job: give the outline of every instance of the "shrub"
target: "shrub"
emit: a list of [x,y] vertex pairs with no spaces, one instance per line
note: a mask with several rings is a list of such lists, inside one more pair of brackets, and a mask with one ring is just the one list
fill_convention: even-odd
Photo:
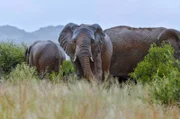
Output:
[[60,67],[60,69],[63,74],[64,75],[68,75],[70,73],[74,73],[74,71],[75,71],[72,63],[70,62],[72,61],[66,60],[65,59]]
[[142,83],[145,83],[150,82],[155,79],[155,77],[163,78],[163,77],[168,75],[172,72],[170,71],[174,71],[178,70],[179,65],[176,65],[175,67],[175,63],[177,64],[173,54],[174,54],[174,50],[173,49],[170,45],[162,43],[162,47],[157,47],[156,44],[152,44],[149,50],[147,55],[145,56],[144,60],[140,62],[134,70],[134,72],[130,73],[130,77],[131,77]]
[[72,63],[70,62],[72,61],[66,60],[65,59],[60,67],[60,72],[57,74],[53,72],[54,73],[48,74],[49,76],[48,77],[49,79],[54,81],[57,82],[58,82],[63,79],[63,80],[68,78],[69,75],[74,73],[75,71]]
[[138,64],[134,71],[135,72],[130,73],[130,76],[135,79],[139,82],[144,84],[146,83],[147,84],[149,88],[148,87],[150,98],[151,98],[153,102],[159,102],[165,104],[179,104],[180,102],[180,65],[180,61],[175,59],[174,56],[174,51],[172,47],[170,45],[162,43],[162,47],[158,47],[154,44],[152,44],[147,55],[145,57],[143,61]]
[[23,43],[23,45],[17,45],[12,42],[1,42],[0,45],[0,67],[2,71],[2,73],[8,74],[12,69],[13,68],[15,68],[17,64],[22,63],[24,60],[24,54],[26,47]]
[[157,77],[155,81],[150,84],[152,85],[149,85],[149,92],[150,98],[151,98],[153,102],[165,104],[172,105],[179,105],[180,107],[180,73],[176,71],[172,71],[168,76],[165,76],[162,78]]
[[20,81],[25,80],[31,80],[36,79],[36,80],[38,79],[37,75],[38,77],[36,69],[32,67],[30,67],[25,63],[20,63],[22,64],[17,64],[17,66],[8,74],[10,75],[7,75],[3,78],[6,79],[7,79],[12,82],[18,82],[20,79]]

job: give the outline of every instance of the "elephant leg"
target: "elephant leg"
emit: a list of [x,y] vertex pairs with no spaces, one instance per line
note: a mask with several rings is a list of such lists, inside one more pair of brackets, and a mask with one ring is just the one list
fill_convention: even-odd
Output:
[[53,71],[57,73],[59,73],[60,65],[62,64],[60,60],[61,59],[58,59],[56,58],[52,66]]
[[[109,70],[111,62],[111,53],[105,53],[107,52],[103,53],[101,56],[102,62],[102,76],[104,81],[106,79],[104,78],[109,79],[111,78]],[[108,77],[105,77],[106,76]]]
[[73,63],[75,71],[78,77],[82,78],[83,74],[82,68],[80,63],[79,60]]
[[48,66],[47,68],[45,61],[41,58],[39,61],[38,65],[38,69],[40,77],[40,79],[43,79],[45,76],[48,70]]
[[94,63],[95,69],[94,68],[95,72],[94,70],[95,74],[97,80],[98,78],[101,82],[102,81],[102,77],[103,79],[102,74],[103,74],[102,71],[102,61],[101,56],[99,53]]

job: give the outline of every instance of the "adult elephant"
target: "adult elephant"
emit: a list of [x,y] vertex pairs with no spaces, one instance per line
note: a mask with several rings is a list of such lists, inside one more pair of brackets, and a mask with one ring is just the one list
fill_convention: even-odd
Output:
[[36,41],[30,46],[26,49],[25,56],[27,64],[31,65],[29,66],[34,66],[37,70],[39,74],[40,72],[41,78],[43,78],[46,72],[50,72],[54,71],[55,72],[59,72],[59,68],[63,61],[64,60],[66,59],[64,50],[57,44],[51,41]]
[[178,35],[180,35],[179,31],[173,29],[169,29],[161,27],[153,28],[135,28],[127,26],[118,26],[116,27],[110,28],[105,30],[105,32],[110,38],[112,42],[113,46],[113,52],[110,69],[110,73],[114,76],[120,77],[121,78],[128,77],[128,74],[133,71],[133,70],[136,66],[144,57],[147,53],[150,46],[150,44],[155,43],[158,45],[163,41],[166,43],[170,43],[176,52],[175,51],[175,55],[178,59],[179,57],[178,52],[180,49],[180,41]]
[[60,34],[58,41],[62,47],[70,57],[72,62],[73,62],[76,72],[78,76],[83,77],[89,80],[92,79],[102,80],[104,76],[104,74],[109,72],[110,63],[112,54],[113,47],[112,49],[112,44],[108,36],[104,33],[102,29],[98,24],[89,25],[83,24],[79,25],[72,23],[68,23],[64,28]]

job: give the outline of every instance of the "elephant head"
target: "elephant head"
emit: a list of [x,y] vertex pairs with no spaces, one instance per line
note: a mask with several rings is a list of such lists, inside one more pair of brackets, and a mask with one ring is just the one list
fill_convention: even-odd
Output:
[[158,41],[157,44],[159,44],[163,41],[166,43],[171,44],[171,45],[173,48],[175,52],[174,53],[175,58],[180,59],[180,32],[176,30],[172,29],[165,29],[163,32],[162,31],[158,37]]
[[[87,79],[96,78],[97,78],[97,70],[102,70],[101,63],[101,52],[102,40],[104,39],[105,35],[102,29],[98,24],[88,25],[83,24],[79,25],[72,23],[70,23],[66,25],[60,34],[58,41],[63,48],[70,57],[75,67],[76,71],[80,77],[82,76]],[[97,69],[97,64],[100,67],[98,68]]]

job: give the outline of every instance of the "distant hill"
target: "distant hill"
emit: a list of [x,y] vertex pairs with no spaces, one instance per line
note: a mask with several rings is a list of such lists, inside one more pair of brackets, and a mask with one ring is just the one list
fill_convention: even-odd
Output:
[[61,31],[63,27],[62,25],[54,26],[41,27],[41,28],[35,31],[31,32],[26,32],[26,31],[13,26],[7,25],[3,25],[5,26],[0,26],[0,41],[12,41],[19,44],[19,43],[23,42],[27,44],[29,44],[37,40],[51,40],[57,42],[59,34]]

